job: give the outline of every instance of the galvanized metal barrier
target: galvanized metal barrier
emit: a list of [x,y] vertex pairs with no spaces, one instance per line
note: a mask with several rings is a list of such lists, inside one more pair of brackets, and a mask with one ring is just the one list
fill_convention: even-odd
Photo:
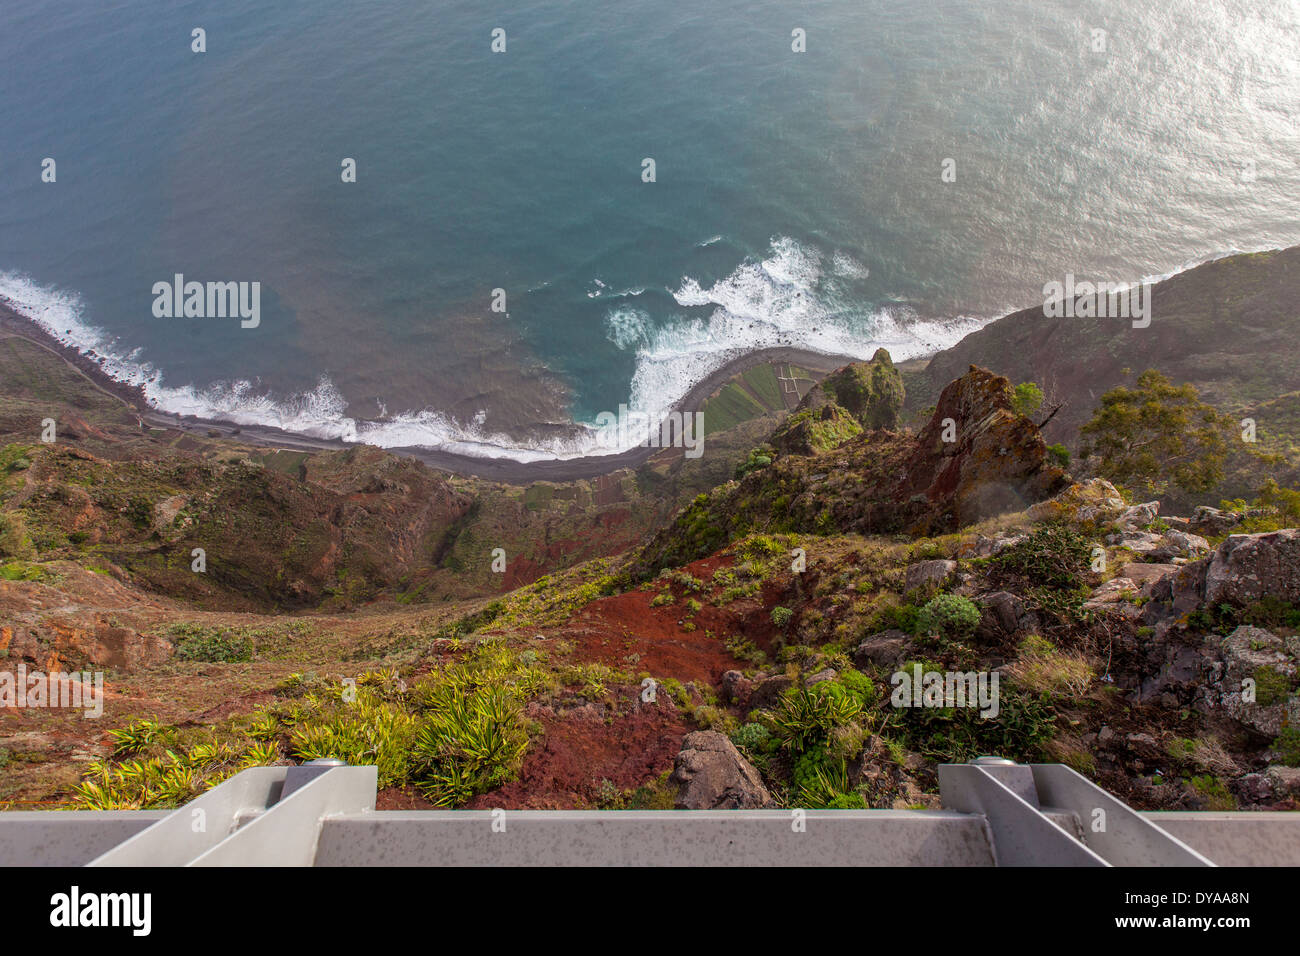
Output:
[[646,865],[1187,866],[1300,864],[1300,813],[1137,813],[1069,768],[1059,765],[1020,765],[998,758],[981,758],[973,763],[940,767],[942,810],[582,811],[375,811],[376,767],[347,767],[336,761],[247,770],[175,811],[53,812],[0,812],[0,866],[41,865],[138,866]]

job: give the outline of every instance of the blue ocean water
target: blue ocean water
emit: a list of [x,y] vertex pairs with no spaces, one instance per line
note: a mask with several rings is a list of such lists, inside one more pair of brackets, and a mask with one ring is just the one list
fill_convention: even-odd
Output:
[[[1071,274],[1117,282],[1168,273],[1219,254],[1300,242],[1300,11],[1296,4],[1224,0],[812,0],[795,4],[766,0],[522,0],[497,8],[470,0],[378,0],[369,3],[22,0],[0,6],[0,294],[68,341],[93,349],[164,408],[392,445],[423,444],[524,458],[590,451],[591,434],[563,427],[624,404],[662,410],[728,357],[776,343],[865,356],[884,343],[904,357],[952,342],[979,321],[1040,300],[1043,283]],[[262,323],[154,317],[152,286],[179,273],[198,281],[260,281]],[[57,182],[40,181],[42,158],[56,158]],[[343,158],[357,160],[357,183],[340,181]],[[206,30],[207,52],[191,52],[193,28]],[[492,312],[493,289],[506,290],[506,312]],[[505,53],[491,51],[493,29],[505,30]],[[806,53],[791,50],[794,29],[806,31]],[[655,182],[643,182],[643,159],[655,160]]]

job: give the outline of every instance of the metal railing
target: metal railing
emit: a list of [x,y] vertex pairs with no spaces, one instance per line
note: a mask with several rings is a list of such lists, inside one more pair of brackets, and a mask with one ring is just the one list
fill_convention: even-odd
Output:
[[997,758],[980,758],[969,764],[940,766],[941,810],[519,811],[376,811],[376,767],[352,767],[333,761],[246,770],[174,811],[15,811],[0,813],[0,865],[174,866],[603,865],[675,865],[1188,866],[1300,864],[1300,813],[1264,812],[1196,813],[1138,813],[1064,765],[1021,765]]

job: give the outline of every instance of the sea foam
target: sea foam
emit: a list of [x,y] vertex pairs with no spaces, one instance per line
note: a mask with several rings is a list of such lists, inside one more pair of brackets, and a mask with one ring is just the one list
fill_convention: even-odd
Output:
[[[744,260],[731,274],[707,287],[688,275],[669,293],[686,313],[655,323],[647,311],[627,305],[611,306],[605,318],[607,338],[618,348],[635,353],[635,367],[626,404],[657,424],[695,385],[733,360],[763,348],[790,347],[828,355],[867,358],[883,345],[899,361],[948,347],[983,323],[975,318],[923,322],[903,306],[868,312],[854,306],[840,286],[840,278],[865,278],[866,268],[843,252],[835,254],[826,270],[821,254],[787,237],[776,237],[765,257]],[[281,396],[246,380],[224,381],[201,387],[165,385],[163,372],[84,319],[85,305],[77,293],[42,285],[20,273],[0,272],[0,300],[37,324],[60,343],[103,359],[101,369],[118,381],[140,387],[151,406],[164,412],[249,426],[271,427],[316,438],[367,443],[389,448],[424,447],[472,457],[504,458],[525,462],[617,454],[641,443],[644,436],[633,433],[623,447],[609,447],[591,422],[579,422],[566,434],[526,439],[485,429],[480,416],[466,424],[433,409],[406,411],[377,421],[349,417],[344,396],[325,374],[311,390]],[[594,296],[636,297],[641,288],[613,292],[597,279]]]

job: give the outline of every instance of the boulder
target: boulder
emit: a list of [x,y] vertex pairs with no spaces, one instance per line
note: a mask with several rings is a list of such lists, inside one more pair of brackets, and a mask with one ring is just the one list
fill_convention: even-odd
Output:
[[752,809],[766,807],[772,800],[757,771],[740,753],[727,737],[715,731],[701,731],[688,734],[684,739],[670,779],[680,787],[675,805],[680,809]]
[[897,665],[903,658],[909,635],[900,630],[887,630],[867,637],[858,645],[853,656],[855,666],[864,669],[872,665],[890,667]]
[[1180,566],[1170,563],[1148,563],[1132,562],[1124,565],[1120,570],[1118,576],[1129,579],[1140,588],[1144,594],[1149,595],[1154,584],[1166,575],[1177,571]]
[[754,708],[764,709],[773,707],[783,693],[794,685],[793,679],[784,675],[776,675],[755,683],[750,695],[750,705]]
[[1300,797],[1300,768],[1284,766],[1270,766],[1264,775],[1274,795],[1280,798],[1295,797]]
[[1227,511],[1207,506],[1200,506],[1195,509],[1191,522],[1192,529],[1202,534],[1214,536],[1224,534],[1243,521],[1245,516],[1241,512]]
[[1034,504],[1028,510],[1028,515],[1032,520],[1039,521],[1062,519],[1083,522],[1109,522],[1125,510],[1125,503],[1117,489],[1108,481],[1097,477],[1071,485],[1051,499]]
[[1117,577],[1105,582],[1093,591],[1083,605],[1084,609],[1094,609],[1101,606],[1121,602],[1130,602],[1138,596],[1138,585],[1131,579],[1123,577]]
[[721,688],[721,695],[724,702],[744,706],[748,701],[752,692],[753,682],[748,679],[738,670],[728,670],[722,675]]
[[958,566],[956,561],[939,559],[922,561],[910,565],[906,568],[904,588],[906,592],[932,587],[941,588],[956,571]]
[[1152,501],[1146,503],[1135,505],[1124,510],[1116,520],[1116,524],[1122,529],[1132,531],[1144,529],[1154,522],[1159,513],[1160,501]]
[[1211,556],[1205,583],[1205,598],[1208,603],[1228,602],[1241,606],[1269,597],[1300,604],[1300,529],[1287,529],[1273,532],[1247,535],[1232,535],[1223,541]]
[[1150,557],[1163,561],[1170,561],[1177,558],[1186,558],[1191,559],[1203,557],[1210,552],[1211,547],[1208,541],[1199,535],[1177,530],[1169,530],[1162,535],[1159,545],[1149,553]]
[[998,643],[1006,639],[1037,632],[1041,626],[1036,613],[1017,595],[1000,590],[977,597],[974,602],[980,607],[981,618],[975,632],[976,639],[984,643]]
[[1108,536],[1107,543],[1114,546],[1122,547],[1138,554],[1154,554],[1163,544],[1163,537],[1159,534],[1143,531],[1130,530]]

